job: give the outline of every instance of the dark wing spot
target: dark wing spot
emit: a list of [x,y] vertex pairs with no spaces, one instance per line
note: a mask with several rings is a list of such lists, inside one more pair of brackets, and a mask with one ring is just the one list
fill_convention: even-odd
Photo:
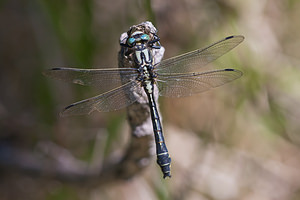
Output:
[[61,68],[53,68],[50,70],[61,70]]
[[233,38],[235,36],[229,36],[225,38],[226,40],[229,39]]
[[68,106],[63,109],[66,110],[74,106],[74,104],[72,104]]

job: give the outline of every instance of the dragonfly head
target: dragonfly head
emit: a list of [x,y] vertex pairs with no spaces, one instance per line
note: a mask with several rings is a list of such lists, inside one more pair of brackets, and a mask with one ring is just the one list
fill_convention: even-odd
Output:
[[149,35],[144,33],[141,31],[134,31],[136,32],[132,33],[130,37],[128,37],[127,41],[127,45],[130,47],[134,47],[136,45],[141,45],[146,43],[150,40],[150,36]]

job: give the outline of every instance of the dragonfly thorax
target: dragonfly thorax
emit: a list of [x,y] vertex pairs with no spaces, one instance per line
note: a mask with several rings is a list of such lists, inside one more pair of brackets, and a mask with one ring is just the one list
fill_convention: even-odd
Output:
[[140,65],[151,64],[152,66],[153,59],[152,55],[151,50],[144,45],[145,44],[139,44],[141,45],[136,45],[135,48],[135,59],[137,64]]
[[155,76],[153,70],[153,58],[152,53],[150,48],[147,48],[145,44],[141,43],[136,43],[135,47],[135,52],[134,52],[136,63],[138,66],[138,70],[140,74],[138,78],[138,79],[141,83],[141,86],[145,89],[147,93],[152,93],[153,91],[153,85]]
[[148,93],[152,93],[153,91],[153,85],[155,81],[156,76],[153,71],[153,68],[151,64],[144,64],[146,65],[141,65],[138,70],[140,73],[139,77],[137,79],[141,84],[141,85]]

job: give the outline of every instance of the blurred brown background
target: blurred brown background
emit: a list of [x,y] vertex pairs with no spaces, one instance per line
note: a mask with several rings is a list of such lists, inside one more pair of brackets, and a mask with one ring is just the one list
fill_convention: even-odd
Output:
[[[50,200],[69,199],[131,199],[150,199],[247,200],[300,200],[300,101],[300,91],[298,87],[300,83],[300,0],[246,0],[242,1],[232,0],[163,0],[142,1],[138,0],[124,1],[120,0],[110,1],[106,0],[66,1],[47,0],[33,1],[2,0],[0,4],[0,60],[1,64],[0,83],[0,131],[1,135],[0,162],[0,199],[46,199]],[[128,138],[129,131],[124,110],[111,113],[95,113],[89,116],[64,118],[60,118],[58,114],[63,107],[71,103],[98,94],[89,88],[72,85],[50,80],[42,76],[41,71],[53,67],[104,68],[117,66],[118,39],[121,33],[127,31],[130,26],[147,20],[152,21],[158,30],[162,45],[166,48],[165,58],[202,47],[230,35],[244,35],[246,41],[214,63],[215,67],[234,68],[244,71],[244,77],[229,84],[194,97],[179,99],[160,98],[160,106],[167,143],[172,159],[172,179],[162,180],[160,170],[155,161],[144,171],[128,181],[98,186],[79,185],[61,181],[55,178],[48,179],[33,173],[23,172],[21,167],[17,169],[10,168],[6,161],[10,160],[8,151],[13,147],[18,149],[20,153],[29,152],[42,159],[55,154],[47,151],[49,145],[65,151],[59,153],[73,154],[79,161],[92,163],[100,157],[122,152]]]

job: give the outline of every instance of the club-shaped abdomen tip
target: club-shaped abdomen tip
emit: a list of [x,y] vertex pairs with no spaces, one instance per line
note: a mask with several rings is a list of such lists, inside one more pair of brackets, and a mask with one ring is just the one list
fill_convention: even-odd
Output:
[[163,178],[169,177],[170,179],[171,177],[171,171],[170,167],[171,163],[171,159],[168,153],[166,151],[165,153],[159,154],[158,154],[157,158],[157,162],[159,166],[160,166],[163,173]]
[[163,177],[164,179],[168,177],[169,178],[171,178],[171,174],[170,171],[166,171],[165,173],[164,171],[164,176]]

